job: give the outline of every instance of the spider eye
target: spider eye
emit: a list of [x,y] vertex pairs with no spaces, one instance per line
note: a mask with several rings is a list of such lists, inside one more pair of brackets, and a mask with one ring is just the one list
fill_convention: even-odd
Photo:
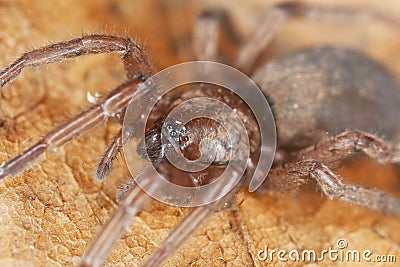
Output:
[[179,142],[179,139],[180,133],[182,130],[181,128],[180,130],[177,122],[174,123],[170,122],[166,122],[164,123],[165,127],[161,128],[163,129],[162,135],[163,133],[169,142],[174,143]]

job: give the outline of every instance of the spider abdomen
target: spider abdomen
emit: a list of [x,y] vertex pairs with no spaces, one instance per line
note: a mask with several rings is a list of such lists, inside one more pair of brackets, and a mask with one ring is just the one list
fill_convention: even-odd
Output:
[[326,133],[336,134],[346,130],[359,130],[380,135],[390,140],[395,139],[398,133],[399,124],[398,113],[400,105],[400,90],[397,80],[388,70],[363,54],[349,49],[330,47],[321,47],[302,51],[271,61],[255,73],[253,79],[262,89],[266,94],[271,102],[276,122],[278,133],[278,145],[282,148],[288,150],[296,150],[314,144]]

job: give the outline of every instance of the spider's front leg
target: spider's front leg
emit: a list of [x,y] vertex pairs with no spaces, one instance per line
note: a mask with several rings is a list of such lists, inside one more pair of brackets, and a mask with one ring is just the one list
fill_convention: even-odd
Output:
[[329,199],[336,199],[366,207],[370,209],[389,214],[400,214],[400,199],[388,195],[378,190],[357,185],[352,185],[344,183],[339,175],[333,172],[330,168],[336,168],[347,158],[356,152],[362,151],[367,155],[381,163],[399,163],[399,152],[396,147],[388,144],[383,140],[373,135],[355,131],[347,131],[330,138],[315,147],[311,147],[302,151],[298,154],[294,163],[289,163],[282,167],[272,170],[268,176],[265,184],[268,192],[283,192],[293,190],[302,185],[312,182],[316,182],[318,186]]
[[62,124],[43,137],[39,142],[29,148],[20,155],[10,160],[0,167],[0,181],[8,176],[13,176],[21,172],[30,166],[30,164],[47,150],[50,148],[61,146],[75,136],[85,131],[102,122],[111,115],[115,114],[128,105],[135,91],[144,78],[140,76],[119,86],[104,97],[102,101],[82,112],[78,115]]
[[154,70],[147,54],[144,50],[130,39],[116,36],[106,35],[90,35],[50,45],[25,53],[18,59],[0,72],[0,89],[12,81],[24,68],[31,67],[37,67],[66,60],[84,55],[104,53],[114,52],[118,52],[121,56],[123,60],[127,77],[130,78],[140,73],[144,73],[148,75],[152,74]]
[[0,88],[11,82],[25,67],[37,67],[84,55],[113,52],[119,52],[124,62],[126,74],[130,81],[123,84],[103,97],[102,101],[84,111],[76,117],[69,120],[52,131],[43,138],[36,144],[28,149],[23,153],[0,167],[0,180],[6,177],[15,175],[29,167],[32,162],[49,148],[60,146],[76,135],[87,130],[100,123],[109,117],[119,113],[122,109],[126,107],[140,83],[154,72],[149,57],[145,51],[130,39],[116,36],[104,35],[89,35],[78,38],[54,44],[27,52],[0,73]]

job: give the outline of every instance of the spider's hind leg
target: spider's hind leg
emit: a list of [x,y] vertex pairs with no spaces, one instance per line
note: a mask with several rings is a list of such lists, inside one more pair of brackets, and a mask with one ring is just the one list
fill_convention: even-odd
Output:
[[400,214],[400,199],[388,195],[381,191],[357,185],[353,185],[344,183],[339,175],[335,173],[322,163],[315,160],[306,160],[288,164],[284,167],[275,169],[269,174],[266,184],[267,190],[271,192],[283,192],[293,190],[302,185],[315,181],[317,185],[329,199],[336,199],[361,206],[384,213],[396,215]]
[[331,168],[336,168],[348,157],[360,151],[371,158],[382,164],[393,163],[400,163],[400,151],[398,146],[391,144],[380,138],[375,135],[366,133],[359,131],[345,131],[337,135],[329,138],[323,142],[315,146],[307,148],[304,150],[299,152],[297,156],[299,158],[312,158],[322,162]]
[[373,135],[355,131],[346,131],[336,136],[332,137],[318,145],[301,151],[297,156],[297,161],[292,162],[271,171],[266,181],[267,190],[271,192],[283,192],[293,190],[302,185],[315,181],[317,185],[329,199],[336,199],[366,207],[381,212],[389,214],[400,214],[400,199],[388,195],[383,192],[378,190],[357,185],[352,185],[344,183],[339,175],[333,172],[330,168],[336,168],[349,156],[361,150],[370,157],[381,163],[398,163],[400,158],[397,148],[387,143],[383,140]]

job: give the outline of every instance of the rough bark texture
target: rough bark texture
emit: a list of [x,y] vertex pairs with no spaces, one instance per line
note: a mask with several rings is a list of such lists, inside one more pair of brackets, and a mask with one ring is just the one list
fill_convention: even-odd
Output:
[[[47,153],[41,162],[14,178],[0,183],[0,266],[76,266],[92,237],[116,206],[115,198],[118,185],[127,178],[127,172],[122,161],[117,165],[110,178],[101,184],[94,181],[94,169],[104,148],[117,129],[113,123],[106,123],[53,152]],[[321,198],[321,194],[312,187],[301,189],[295,196],[283,194],[269,197],[260,193],[251,195],[244,191],[238,195],[235,207],[216,214],[207,221],[174,257],[170,258],[165,266],[264,266],[268,263],[257,260],[257,252],[266,245],[271,249],[313,249],[317,251],[331,247],[335,249],[338,238],[346,238],[349,249],[370,250],[377,254],[394,254],[400,262],[400,218],[387,216],[358,207]],[[196,13],[204,6],[216,6],[208,3],[171,1],[162,4],[157,1],[74,1],[12,1],[0,0],[0,66],[8,64],[23,52],[50,43],[89,33],[104,32],[130,36],[146,43],[157,67],[161,68],[190,59],[190,26]],[[4,125],[0,129],[0,163],[21,152],[60,122],[87,106],[86,93],[103,93],[123,81],[123,69],[117,56],[90,56],[35,70],[27,70],[14,82],[0,92],[0,118]],[[367,18],[358,18],[353,20],[318,22],[294,20],[283,29],[266,53],[266,57],[274,57],[301,47],[329,43],[359,48],[387,66],[400,76],[400,30]],[[106,266],[137,266],[150,254],[185,214],[185,210],[155,203],[132,222],[131,231],[123,236],[106,262]],[[340,171],[349,182],[378,187],[399,196],[400,180],[393,166],[381,166],[369,160]],[[255,26],[261,10],[267,5],[263,1],[243,4],[239,1],[219,3],[230,11],[242,34],[247,34]],[[351,1],[337,0],[326,4],[354,9],[378,10],[400,21],[398,1]],[[308,266],[350,266],[354,263],[324,261]],[[291,266],[304,265],[304,262],[289,262]],[[276,261],[276,267],[289,264]],[[375,263],[369,266],[385,266]]]

